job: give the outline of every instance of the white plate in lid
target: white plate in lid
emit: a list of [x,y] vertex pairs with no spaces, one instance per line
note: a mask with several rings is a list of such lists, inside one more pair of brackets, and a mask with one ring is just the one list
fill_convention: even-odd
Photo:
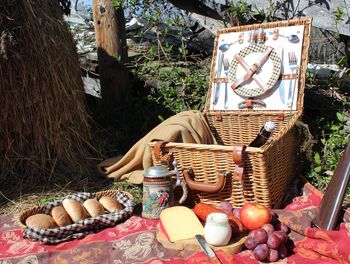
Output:
[[[234,91],[239,95],[243,97],[257,97],[262,95],[268,91],[273,88],[279,78],[281,71],[281,60],[277,54],[273,48],[267,60],[255,74],[265,83],[268,89],[264,90],[251,78],[238,86]],[[243,49],[238,53],[250,67],[259,60],[267,48],[267,46],[259,44],[253,44]],[[231,85],[243,77],[246,73],[246,71],[236,59],[233,59],[230,65],[229,72],[229,80]]]

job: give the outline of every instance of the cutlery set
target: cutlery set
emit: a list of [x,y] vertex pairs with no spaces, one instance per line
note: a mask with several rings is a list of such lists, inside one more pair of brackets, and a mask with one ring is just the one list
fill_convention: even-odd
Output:
[[[252,108],[264,108],[266,105],[262,98],[255,98],[261,94],[252,92],[252,96],[238,93],[236,88],[244,87],[254,81],[260,91],[267,92],[274,84],[272,78],[263,80],[261,77],[265,74],[258,74],[266,62],[271,59],[272,55],[271,51],[276,49],[264,45],[266,39],[266,35],[274,35],[269,41],[276,41],[279,37],[288,40],[283,43],[290,43],[290,45],[284,45],[277,56],[279,59],[278,73],[273,73],[269,72],[272,76],[278,74],[278,78],[281,79],[278,83],[277,89],[280,100],[280,105],[284,106],[283,109],[292,109],[299,76],[298,75],[299,70],[297,53],[293,45],[300,43],[300,39],[298,35],[301,31],[297,31],[296,34],[280,34],[279,29],[275,29],[271,31],[266,32],[262,29],[246,32],[250,46],[243,48],[246,49],[253,45],[266,47],[265,51],[256,54],[256,62],[247,60],[245,56],[250,55],[247,52],[242,54],[242,50],[235,54],[232,61],[229,60],[230,56],[226,54],[230,54],[232,59],[232,49],[229,51],[233,44],[237,43],[242,44],[244,41],[244,32],[240,33],[237,41],[221,44],[218,48],[218,55],[216,77],[217,81],[214,82],[213,93],[213,109],[222,107],[225,111],[233,106],[229,102],[229,96],[233,96],[228,91],[229,82],[231,87],[238,95],[248,98],[244,101],[237,103],[237,109]],[[240,76],[236,76],[238,73],[232,77],[232,71],[237,71],[238,65],[245,73],[240,72]],[[221,96],[221,87],[223,82],[224,84],[223,99],[219,100]],[[248,99],[251,102],[260,102],[255,104],[245,103]]]
[[[298,72],[299,68],[297,63],[297,59],[295,51],[289,51],[287,55],[284,54],[284,48],[282,48],[281,55],[281,63],[283,68],[281,69],[282,76],[286,74],[291,77],[287,79],[282,79],[279,84],[279,87],[278,87],[281,103],[289,108],[293,107],[292,106],[294,96],[296,87],[298,82]],[[286,70],[284,66],[283,67],[285,58],[284,56],[287,56],[288,69]],[[287,94],[287,96],[285,90],[288,85]]]
[[[229,62],[227,58],[225,58],[224,61],[224,71],[226,79],[228,80],[228,76],[230,63]],[[224,108],[227,109],[228,107],[228,83],[226,80],[225,85],[225,93],[224,104]]]
[[[289,66],[291,73],[292,74],[298,70],[297,60],[296,55],[294,51],[290,51],[289,53],[288,51],[288,60]],[[290,79],[289,86],[287,102],[287,106],[290,107],[292,106],[292,100],[294,93],[295,88],[297,81],[297,79],[293,80],[294,79]],[[293,84],[294,82],[294,86]]]

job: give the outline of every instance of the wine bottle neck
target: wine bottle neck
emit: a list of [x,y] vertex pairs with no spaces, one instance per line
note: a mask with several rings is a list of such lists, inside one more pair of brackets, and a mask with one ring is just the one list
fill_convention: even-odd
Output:
[[263,128],[260,132],[260,135],[263,137],[267,139],[271,134],[271,131],[269,131]]

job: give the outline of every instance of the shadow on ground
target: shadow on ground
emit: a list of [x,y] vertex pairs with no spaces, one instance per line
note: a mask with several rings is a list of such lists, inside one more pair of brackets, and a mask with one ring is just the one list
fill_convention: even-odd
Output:
[[[92,129],[96,156],[88,157],[87,168],[84,168],[82,175],[72,175],[72,171],[66,171],[60,167],[59,173],[54,172],[38,184],[33,184],[29,181],[18,182],[15,178],[13,180],[7,177],[5,182],[0,182],[0,212],[6,213],[16,207],[16,210],[31,206],[35,203],[44,203],[51,199],[56,199],[65,195],[70,192],[75,192],[82,191],[93,192],[108,189],[122,189],[128,191],[134,195],[137,201],[140,200],[141,187],[131,185],[125,182],[114,182],[113,179],[106,179],[96,171],[96,165],[104,159],[126,153],[133,145],[153,128],[161,122],[161,118],[165,119],[174,114],[161,105],[151,101],[147,98],[150,92],[143,82],[132,78],[131,85],[131,93],[129,101],[123,107],[117,106],[107,113],[104,113],[100,99],[87,95],[87,106],[88,112],[91,118]],[[20,177],[25,180],[25,174]]]

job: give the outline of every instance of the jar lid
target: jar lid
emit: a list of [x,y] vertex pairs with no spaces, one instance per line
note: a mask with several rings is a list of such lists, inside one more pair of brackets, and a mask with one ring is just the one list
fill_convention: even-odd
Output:
[[228,217],[225,213],[217,212],[212,212],[214,213],[210,213],[207,217],[206,221],[208,221],[218,223],[227,223],[228,221]]
[[172,175],[172,172],[168,170],[168,168],[167,167],[163,165],[158,165],[160,166],[153,166],[146,169],[143,175],[144,177],[151,178],[158,178],[167,177]]

